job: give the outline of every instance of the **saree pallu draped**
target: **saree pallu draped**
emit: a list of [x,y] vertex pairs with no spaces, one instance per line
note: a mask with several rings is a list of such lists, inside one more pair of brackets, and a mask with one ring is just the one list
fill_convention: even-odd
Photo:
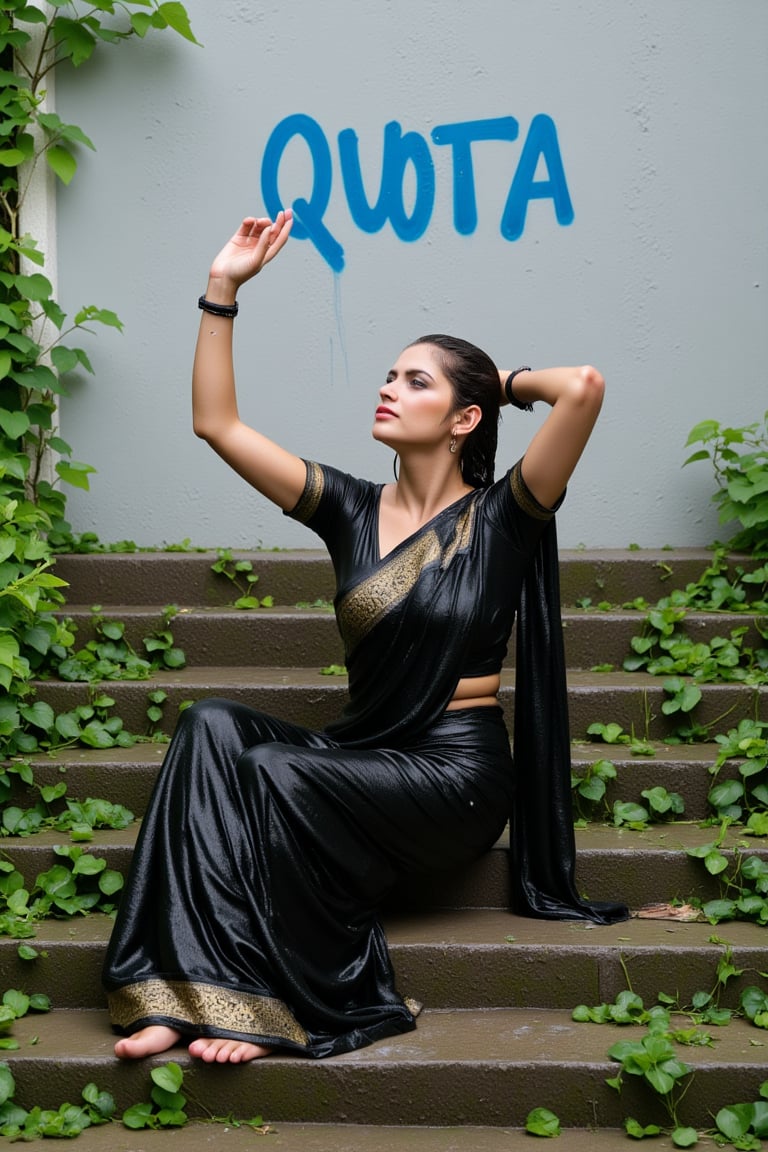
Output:
[[[114,1026],[129,1033],[152,1023],[165,1023],[187,1035],[237,1038],[311,1056],[333,1055],[414,1027],[414,1011],[397,992],[378,910],[395,882],[411,874],[440,872],[475,860],[495,842],[509,819],[512,907],[521,914],[609,922],[626,917],[625,906],[581,901],[574,883],[575,847],[570,798],[570,749],[554,520],[526,491],[519,465],[490,488],[469,492],[383,558],[377,549],[380,487],[309,462],[304,495],[292,514],[317,531],[328,547],[338,581],[335,608],[349,672],[349,705],[323,733],[310,731],[225,700],[202,701],[182,714],[144,821],[105,962],[104,979]],[[501,708],[491,706],[445,711],[460,678],[484,675],[500,667],[519,602],[513,763]]]

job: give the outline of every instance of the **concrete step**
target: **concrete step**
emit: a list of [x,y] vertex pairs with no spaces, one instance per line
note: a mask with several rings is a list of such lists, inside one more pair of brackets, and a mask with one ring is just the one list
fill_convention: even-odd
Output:
[[[231,604],[236,597],[232,582],[211,570],[218,554],[211,552],[156,552],[96,554],[62,554],[56,558],[55,573],[69,584],[68,599],[81,604],[149,603],[209,606]],[[709,549],[615,550],[564,550],[560,552],[560,575],[562,603],[573,605],[587,597],[595,604],[606,602],[619,606],[640,596],[653,603],[674,588],[682,588],[698,579],[713,559]],[[335,592],[328,554],[321,548],[308,550],[235,552],[236,559],[249,562],[259,579],[254,591],[260,596],[272,595],[277,603],[313,602],[318,598],[330,600]],[[758,566],[759,562],[749,557],[733,556],[730,562],[747,570]]]
[[[303,1124],[282,1123],[269,1125],[269,1152],[532,1152],[531,1136],[520,1129],[482,1126],[445,1127],[345,1124]],[[139,1134],[116,1123],[87,1130],[78,1137],[78,1152],[160,1152],[252,1152],[260,1146],[253,1130],[243,1125],[237,1127],[226,1121],[208,1123],[192,1122],[180,1129],[159,1131],[144,1130]],[[569,1128],[558,1137],[557,1152],[627,1152],[627,1136],[623,1130],[613,1129],[594,1130]],[[654,1152],[670,1152],[675,1148],[668,1137],[657,1137],[653,1143]]]
[[[652,755],[633,756],[625,744],[606,745],[603,741],[573,742],[571,749],[573,772],[583,777],[590,765],[599,760],[608,759],[618,771],[616,779],[608,782],[604,803],[600,805],[585,804],[585,813],[590,821],[608,818],[615,800],[643,803],[642,791],[660,785],[683,796],[685,805],[684,817],[689,820],[702,820],[712,814],[706,799],[714,780],[709,771],[717,757],[720,746],[714,743],[671,745],[656,742],[651,745]],[[129,748],[114,748],[103,751],[81,748],[66,748],[28,758],[37,785],[51,785],[65,779],[68,795],[75,799],[97,797],[123,804],[138,816],[143,813],[168,745],[165,740],[140,742]],[[31,806],[37,799],[37,792],[19,784],[14,791],[14,801],[22,806]],[[731,761],[720,770],[718,780],[738,777],[737,761]]]
[[689,821],[702,821],[713,816],[707,797],[715,782],[739,777],[738,761],[728,761],[714,777],[711,772],[720,751],[720,745],[713,742],[671,745],[656,741],[650,743],[651,755],[633,755],[626,744],[609,745],[596,739],[589,742],[577,741],[571,745],[572,773],[583,778],[589,767],[599,760],[610,760],[617,772],[616,779],[607,781],[605,797],[601,804],[583,803],[585,817],[591,822],[603,819],[611,823],[614,801],[630,801],[648,806],[642,791],[660,786],[683,797],[684,811],[679,818]]
[[[77,603],[104,606],[123,603],[220,606],[233,603],[239,594],[230,579],[211,571],[218,555],[214,551],[199,553],[146,552],[125,554],[63,554],[56,557],[54,572],[70,586],[65,592],[67,599]],[[334,594],[333,573],[327,552],[323,549],[301,551],[236,552],[236,560],[252,563],[253,573],[259,577],[253,592],[261,597],[271,595],[281,604],[294,604],[300,601],[331,600]]]
[[[160,730],[172,733],[181,703],[214,696],[230,698],[311,728],[322,728],[341,713],[347,698],[346,676],[322,675],[320,667],[194,666],[175,671],[155,673],[146,680],[101,682],[100,687],[117,702],[113,713],[121,717],[127,730],[137,734],[148,732],[146,713],[149,693],[160,689],[167,694]],[[642,673],[570,671],[568,675],[569,708],[572,739],[583,739],[590,724],[616,722],[627,732],[646,739],[663,739],[681,723],[681,714],[665,717],[661,707],[667,698],[661,678]],[[757,688],[739,683],[701,684],[702,698],[694,713],[682,718],[706,726],[718,724],[717,732],[746,716],[768,720],[768,685]],[[58,714],[90,702],[92,691],[90,684],[55,681],[33,681],[37,698],[49,703]],[[511,724],[514,695],[514,674],[509,670],[502,671],[500,698]]]
[[[650,1008],[660,991],[675,997],[681,1006],[690,1005],[695,992],[712,989],[723,946],[714,942],[711,924],[636,918],[613,926],[594,926],[578,922],[541,921],[491,909],[461,909],[457,911],[427,911],[409,915],[395,910],[385,916],[384,922],[400,991],[432,1009],[515,1007],[573,1009],[579,1004],[611,1003],[630,984]],[[95,914],[75,919],[42,921],[32,942],[39,955],[33,963],[18,957],[18,941],[0,937],[0,961],[5,986],[32,992],[55,987],[54,1008],[103,1008],[100,976],[105,948],[114,923],[111,917]],[[755,924],[734,921],[725,930],[735,964],[744,974],[728,983],[719,1002],[725,1007],[736,1008],[743,988],[758,981],[757,973],[765,966],[765,929]]]
[[[577,887],[584,896],[596,900],[620,899],[635,909],[649,903],[696,898],[703,900],[715,898],[719,893],[719,881],[708,873],[700,860],[687,856],[686,850],[715,840],[717,829],[701,828],[691,823],[651,825],[641,832],[596,823],[576,831],[577,863]],[[388,904],[400,912],[464,908],[509,908],[508,839],[506,832],[492,849],[468,868],[420,876],[410,876],[395,890]],[[58,859],[52,847],[66,839],[60,832],[47,831],[28,837],[5,837],[2,851],[24,877],[28,886]],[[96,830],[87,850],[106,859],[110,868],[127,872],[138,827],[136,823],[123,830]],[[724,850],[768,858],[767,839],[745,835],[740,828],[732,829],[724,842]]]
[[[170,628],[176,645],[184,651],[188,664],[232,666],[254,663],[279,667],[301,666],[318,667],[345,661],[343,650],[332,609],[302,608],[291,604],[243,611],[230,607],[203,608],[194,606],[183,607],[166,625],[161,604],[114,604],[99,615],[125,623],[125,637],[138,653],[144,655],[143,640],[159,629]],[[562,614],[567,667],[588,670],[598,663],[619,668],[631,651],[631,638],[641,634],[645,614],[635,610],[591,611],[565,608]],[[697,642],[706,643],[718,636],[727,637],[735,627],[747,626],[744,645],[756,648],[763,643],[751,616],[720,613],[690,613],[685,622],[685,633]],[[68,603],[63,614],[77,626],[77,648],[85,646],[94,637],[94,613],[89,605]],[[515,667],[515,646],[513,633],[505,666]]]
[[[735,1006],[740,989],[765,973],[765,929],[749,923],[710,924],[636,918],[607,928],[514,917],[509,908],[507,836],[471,868],[437,877],[411,878],[394,893],[384,915],[400,989],[426,1004],[416,1032],[330,1061],[309,1061],[280,1056],[240,1068],[205,1067],[180,1048],[148,1062],[116,1061],[100,988],[100,969],[112,921],[102,916],[40,923],[33,941],[40,954],[34,962],[20,960],[17,940],[0,939],[2,986],[49,993],[55,1011],[23,1019],[12,1028],[22,1047],[5,1055],[17,1081],[19,1103],[53,1105],[76,1099],[89,1080],[114,1093],[120,1110],[150,1096],[149,1068],[173,1058],[182,1063],[193,1116],[262,1116],[276,1128],[269,1143],[288,1152],[367,1152],[408,1147],[416,1152],[497,1152],[531,1146],[522,1129],[531,1108],[550,1107],[565,1126],[558,1145],[580,1152],[626,1147],[622,1118],[667,1124],[654,1094],[630,1077],[620,1097],[604,1083],[618,1068],[606,1057],[609,1046],[642,1031],[574,1024],[573,1006],[612,1001],[628,983],[650,1004],[661,990],[687,1001],[699,990],[712,990],[725,938],[743,975],[726,986],[722,1003]],[[241,612],[231,607],[237,593],[229,580],[212,572],[215,552],[61,556],[55,572],[69,582],[67,612],[76,622],[81,643],[89,638],[94,604],[108,617],[125,620],[134,646],[162,623],[165,605],[179,606],[170,627],[190,666],[141,682],[107,682],[97,687],[117,700],[113,710],[134,733],[147,732],[148,693],[160,688],[168,694],[161,728],[172,732],[180,703],[218,694],[299,722],[319,728],[339,713],[346,698],[346,678],[320,675],[320,668],[343,660],[332,614],[325,607],[296,607],[332,599],[334,578],[325,552],[238,552],[260,577],[253,593],[272,596],[277,607]],[[698,578],[712,559],[709,550],[644,551],[562,552],[561,571],[574,770],[605,757],[618,767],[605,799],[639,800],[642,790],[659,784],[684,796],[688,821],[704,818],[716,746],[655,747],[654,757],[632,757],[627,744],[586,743],[586,729],[594,721],[619,723],[625,732],[660,741],[681,719],[662,716],[662,680],[641,674],[589,672],[594,665],[620,665],[644,616],[621,605],[642,595],[650,603]],[[689,823],[654,825],[640,833],[594,823],[577,830],[578,889],[593,899],[624,899],[632,906],[719,895],[720,883],[684,850],[715,839],[716,830]],[[766,1075],[762,1032],[742,1020],[713,1031],[713,1045],[679,1050],[696,1071],[680,1111],[682,1121],[707,1129],[718,1106],[755,1098]],[[35,779],[42,783],[66,778],[70,796],[104,796],[141,814],[167,745],[156,742],[102,752],[72,749],[34,758]],[[252,1148],[259,1136],[229,1123],[136,1135],[115,1124],[80,1136],[82,1147],[129,1152],[163,1146]],[[746,715],[768,719],[768,690],[707,684],[694,720],[722,733]],[[27,839],[5,838],[2,847],[30,882],[53,863],[63,834],[47,832]],[[98,831],[87,848],[125,873],[130,861],[138,824],[118,832]],[[34,687],[59,712],[90,700],[93,686],[43,682]],[[686,627],[699,640],[750,622],[747,614],[690,614]],[[729,851],[768,858],[768,842],[733,831],[726,842]],[[510,725],[514,700],[513,644],[501,694]]]
[[[528,1113],[535,1107],[549,1107],[571,1128],[619,1128],[626,1115],[663,1123],[666,1117],[653,1095],[634,1077],[627,1077],[621,1096],[604,1083],[617,1073],[617,1065],[606,1056],[610,1045],[642,1031],[574,1023],[566,1010],[500,1009],[423,1011],[414,1032],[327,1060],[311,1061],[284,1055],[242,1066],[225,1068],[191,1060],[182,1046],[151,1060],[124,1062],[114,1058],[106,1011],[62,1010],[19,1020],[12,1030],[21,1047],[7,1056],[17,1085],[16,1100],[52,1107],[77,1098],[88,1081],[113,1093],[119,1110],[148,1098],[150,1066],[174,1059],[184,1068],[189,1114],[251,1116],[258,1112],[269,1122],[391,1124],[395,1117],[401,1125],[523,1127]],[[755,1099],[766,1074],[762,1048],[751,1045],[761,1034],[748,1022],[736,1020],[717,1031],[711,1046],[681,1046],[680,1055],[695,1071],[679,1111],[681,1122],[709,1128],[712,1114],[723,1104]]]

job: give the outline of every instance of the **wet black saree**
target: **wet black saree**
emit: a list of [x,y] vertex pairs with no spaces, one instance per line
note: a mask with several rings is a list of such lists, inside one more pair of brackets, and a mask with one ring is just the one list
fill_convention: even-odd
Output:
[[[315,1057],[343,1052],[413,1028],[415,1006],[398,994],[378,911],[398,879],[469,864],[490,847],[511,818],[510,862],[515,909],[526,914],[610,921],[627,915],[623,906],[584,904],[572,882],[575,852],[570,805],[570,758],[553,518],[526,492],[518,466],[493,486],[467,494],[383,558],[378,549],[379,486],[309,463],[304,495],[291,514],[317,531],[329,549],[337,580],[335,607],[349,671],[349,705],[324,732],[311,731],[226,700],[200,701],[181,716],[144,820],[107,954],[103,975],[114,1027],[129,1034],[151,1023],[168,1024],[188,1036],[229,1036]],[[514,764],[500,707],[445,711],[459,679],[499,670],[519,602]]]

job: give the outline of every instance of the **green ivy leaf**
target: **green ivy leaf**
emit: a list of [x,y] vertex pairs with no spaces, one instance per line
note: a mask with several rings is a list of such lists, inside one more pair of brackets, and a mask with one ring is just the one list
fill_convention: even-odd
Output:
[[118,872],[114,870],[107,870],[99,877],[99,889],[105,895],[109,896],[113,895],[122,889],[124,881],[122,875]]
[[747,1134],[752,1122],[752,1104],[737,1104],[722,1108],[715,1117],[715,1122],[719,1131],[731,1141],[739,1140]]
[[15,1082],[8,1065],[4,1063],[0,1063],[0,1105],[5,1104],[6,1101],[12,1098],[15,1093]]
[[91,1082],[85,1088],[82,1093],[83,1099],[96,1111],[97,1115],[105,1120],[110,1119],[114,1114],[116,1107],[113,1096],[108,1091],[100,1091],[95,1084]]
[[710,874],[714,876],[718,875],[724,871],[728,865],[728,860],[726,856],[718,850],[713,850],[706,855],[704,859],[705,867]]
[[54,712],[51,706],[43,701],[35,701],[35,703],[29,706],[21,706],[19,710],[21,714],[28,723],[46,732],[50,731],[54,724]]
[[95,146],[88,136],[78,126],[64,123],[57,114],[48,112],[49,113],[38,113],[37,119],[47,132],[54,136],[84,145],[95,152]]
[[167,1110],[175,1112],[182,1111],[187,1101],[186,1097],[183,1093],[175,1092],[171,1092],[156,1085],[151,1092],[151,1099],[160,1110]]
[[695,1129],[688,1127],[678,1127],[673,1130],[671,1136],[672,1142],[676,1147],[687,1148],[694,1146],[698,1140],[698,1134]]
[[97,858],[90,854],[82,854],[75,862],[73,868],[73,875],[79,875],[94,876],[100,874],[106,870],[106,860],[103,858]]
[[727,899],[715,899],[705,903],[702,907],[702,911],[707,919],[711,923],[715,924],[723,920],[727,920],[732,918],[736,909],[735,901]]
[[90,747],[98,749],[104,749],[113,747],[115,742],[113,738],[101,723],[97,721],[93,721],[86,725],[80,733],[80,738],[83,743]]
[[[51,359],[56,369],[60,374],[64,374],[75,369],[80,361],[76,351],[72,349],[58,345],[51,350]],[[69,446],[67,448],[69,452]]]
[[543,1137],[554,1137],[560,1135],[560,1122],[556,1114],[545,1108],[540,1107],[534,1109],[527,1115],[525,1127],[527,1132],[533,1135]]
[[15,277],[16,287],[19,292],[30,300],[37,302],[44,300],[50,297],[53,291],[51,283],[45,276],[39,273],[34,273],[29,275],[20,274]]
[[152,26],[152,16],[145,13],[131,13],[130,18],[130,22],[134,30],[139,37],[144,38],[147,33]]
[[163,1109],[158,1112],[156,1117],[158,1125],[162,1127],[183,1127],[187,1122],[188,1118],[186,1113],[182,1110]]
[[660,1127],[656,1125],[643,1126],[638,1122],[629,1116],[623,1124],[628,1135],[636,1139],[641,1139],[658,1135],[661,1133]]
[[167,668],[181,668],[185,666],[186,662],[186,657],[183,650],[175,647],[164,652],[163,657],[163,662]]
[[88,475],[96,471],[95,467],[76,461],[58,461],[56,465],[56,470],[59,476],[65,481],[75,487],[85,490],[89,490],[89,484]]
[[755,986],[749,986],[742,991],[740,999],[740,1006],[749,1020],[753,1021],[758,1013],[768,1011],[768,993]]
[[744,786],[742,781],[734,779],[722,782],[714,786],[709,792],[708,799],[712,806],[716,808],[724,807],[739,803],[744,798]]
[[70,183],[74,176],[77,169],[77,161],[74,155],[67,149],[59,145],[55,145],[46,149],[45,154],[46,162],[58,178],[66,185]]
[[11,168],[17,167],[25,161],[26,157],[24,152],[17,148],[0,149],[0,166]]
[[[0,407],[0,427],[8,438],[14,440],[24,436],[31,426],[29,418],[24,411],[9,411]],[[6,370],[2,372],[2,364],[0,364],[0,377],[5,377],[10,369],[10,359],[9,356]]]
[[188,15],[183,5],[175,0],[168,0],[158,5],[158,11],[170,27],[184,38],[193,43],[198,44],[191,28]]
[[75,740],[79,737],[80,727],[77,719],[73,713],[62,713],[57,716],[55,720],[55,726],[56,730],[63,739],[67,741]]
[[622,824],[627,824],[634,827],[642,827],[649,821],[650,815],[646,808],[640,805],[630,802],[615,801],[613,807],[614,823],[618,826]]
[[130,1129],[138,1130],[153,1126],[153,1107],[151,1102],[141,1102],[131,1107],[124,1112],[122,1116],[122,1123]]
[[25,1015],[29,1009],[30,1001],[27,995],[15,989],[10,989],[3,994],[3,1004],[12,1010],[16,1017],[19,1018]]
[[60,53],[70,59],[74,67],[78,67],[90,58],[96,45],[96,39],[81,21],[59,17],[53,21],[53,33],[58,44]]
[[183,1072],[181,1068],[177,1063],[173,1061],[151,1070],[150,1074],[151,1078],[156,1085],[162,1089],[173,1094],[178,1093],[182,1086],[183,1082]]
[[89,322],[95,322],[122,330],[123,324],[114,312],[106,309],[101,309],[94,306],[86,306],[79,311],[76,315],[74,321],[77,327]]
[[751,834],[757,836],[768,836],[768,812],[753,812],[748,818],[746,827]]

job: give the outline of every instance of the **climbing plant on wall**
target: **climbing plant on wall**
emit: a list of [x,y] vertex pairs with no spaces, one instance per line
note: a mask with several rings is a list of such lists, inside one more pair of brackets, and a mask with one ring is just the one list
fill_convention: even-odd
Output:
[[121,329],[119,318],[109,309],[86,305],[69,318],[53,297],[53,286],[45,274],[45,256],[34,237],[23,231],[25,205],[34,176],[44,164],[62,183],[69,184],[77,171],[77,147],[94,147],[82,128],[64,123],[46,102],[47,87],[56,68],[84,66],[95,54],[132,37],[144,38],[150,31],[168,29],[195,43],[185,6],[173,0],[92,0],[87,4],[64,0],[35,4],[22,0],[1,0],[0,5],[0,755],[27,750],[36,743],[35,733],[53,721],[45,709],[29,702],[31,676],[39,674],[54,652],[60,660],[73,638],[51,612],[62,603],[61,581],[50,572],[53,546],[67,533],[63,482],[87,489],[90,466],[72,459],[71,447],[59,436],[56,417],[59,398],[66,393],[65,376],[74,369],[92,370],[86,352],[69,341],[94,324]]

